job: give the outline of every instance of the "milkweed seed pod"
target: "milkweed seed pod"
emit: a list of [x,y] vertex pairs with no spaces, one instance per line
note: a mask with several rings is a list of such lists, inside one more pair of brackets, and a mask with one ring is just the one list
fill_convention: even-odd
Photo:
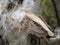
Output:
[[[28,42],[27,39],[28,39],[28,35],[29,33],[37,35],[38,37],[40,37],[40,34],[44,34],[45,37],[47,36],[47,32],[46,31],[43,31],[44,29],[42,29],[43,26],[41,27],[41,26],[38,26],[33,22],[36,21],[35,19],[37,18],[37,19],[40,19],[39,18],[35,16],[35,18],[33,19],[33,17],[31,17],[31,15],[33,15],[34,16],[33,14],[30,15],[30,18],[28,17],[28,15],[26,15],[26,12],[29,12],[30,11],[30,12],[33,12],[32,8],[33,9],[33,6],[35,2],[34,0],[8,0],[8,3],[6,3],[7,5],[6,8],[4,7],[3,8],[5,8],[4,12],[2,12],[3,14],[1,14],[1,24],[3,26],[3,29],[2,29],[3,31],[2,32],[3,32],[3,35],[2,38],[3,38],[3,40],[8,40],[8,43],[9,45],[28,45]],[[21,4],[18,3],[20,1],[21,2]],[[5,11],[7,12],[5,13]],[[37,20],[38,23],[38,20]],[[29,14],[29,13],[28,13]],[[32,19],[31,18],[32,18]],[[33,21],[34,20],[34,21]],[[41,22],[40,22],[41,23]],[[41,24],[42,25],[42,24]],[[45,28],[46,29],[46,28]],[[46,33],[45,33],[46,32]],[[5,41],[6,42],[6,41]]]

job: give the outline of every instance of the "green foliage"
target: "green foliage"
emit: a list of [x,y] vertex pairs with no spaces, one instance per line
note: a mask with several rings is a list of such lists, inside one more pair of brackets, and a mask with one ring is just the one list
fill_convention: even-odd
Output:
[[56,28],[57,26],[57,20],[56,19],[54,10],[51,0],[41,0],[40,8],[39,12],[41,16],[42,15],[46,21],[52,28]]

